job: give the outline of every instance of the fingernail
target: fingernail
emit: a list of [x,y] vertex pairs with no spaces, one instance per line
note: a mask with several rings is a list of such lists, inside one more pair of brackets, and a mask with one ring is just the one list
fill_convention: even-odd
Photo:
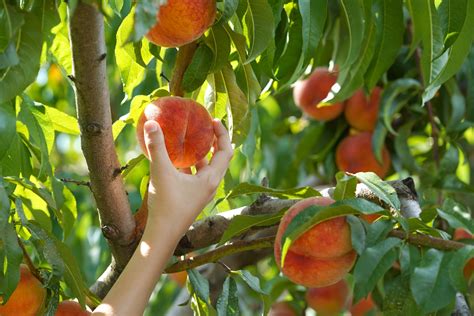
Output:
[[152,121],[147,121],[144,126],[146,132],[148,133],[152,133],[157,131],[158,129],[158,124],[156,122]]

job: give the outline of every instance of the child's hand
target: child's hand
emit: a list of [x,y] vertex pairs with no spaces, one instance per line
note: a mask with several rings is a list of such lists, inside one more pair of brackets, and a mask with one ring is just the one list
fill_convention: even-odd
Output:
[[187,230],[201,211],[212,199],[220,182],[226,173],[233,151],[227,131],[220,121],[214,120],[214,131],[217,139],[215,143],[213,156],[209,163],[204,159],[196,164],[197,173],[193,176],[187,172],[180,172],[171,164],[165,145],[163,134],[158,123],[151,121],[146,122],[144,126],[145,140],[151,163],[150,170],[150,183],[148,191],[148,215],[147,228],[152,230],[156,223],[162,228],[165,221],[171,234],[177,233],[176,237],[181,237]]

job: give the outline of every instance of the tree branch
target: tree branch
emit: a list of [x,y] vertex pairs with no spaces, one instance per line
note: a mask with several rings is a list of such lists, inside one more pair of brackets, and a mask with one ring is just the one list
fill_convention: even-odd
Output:
[[135,228],[135,222],[132,215],[122,179],[115,171],[121,168],[116,154],[112,131],[112,122],[106,68],[106,61],[103,57],[106,52],[104,33],[104,18],[95,6],[80,1],[73,15],[70,19],[70,33],[73,62],[73,73],[77,112],[81,133],[81,139],[82,149],[88,166],[90,177],[90,186],[96,202],[101,222],[102,230],[108,241],[117,266],[124,267],[132,254],[136,243]]

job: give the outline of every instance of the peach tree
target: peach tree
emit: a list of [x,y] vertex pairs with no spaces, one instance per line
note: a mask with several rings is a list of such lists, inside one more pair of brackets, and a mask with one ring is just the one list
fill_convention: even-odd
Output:
[[[345,282],[337,313],[403,315],[471,315],[474,250],[472,213],[474,188],[474,2],[469,0],[226,0],[210,1],[170,0],[108,1],[86,0],[4,0],[0,5],[0,272],[0,302],[7,305],[20,280],[20,263],[26,264],[48,292],[40,313],[53,316],[60,301],[72,298],[93,309],[107,293],[131,257],[146,224],[146,195],[149,167],[135,136],[139,116],[148,103],[166,96],[186,97],[204,105],[212,116],[223,121],[235,146],[234,159],[212,202],[182,238],[150,300],[146,315],[207,315],[270,314],[280,310],[296,315],[316,309],[320,315],[335,295],[322,299],[314,293],[331,293],[302,283],[320,274],[327,278],[330,268],[308,266],[323,253],[321,244],[342,237],[330,229],[320,229],[335,219],[346,225],[344,254],[353,253],[349,268],[323,287]],[[286,212],[302,199],[332,199],[331,204],[306,204],[276,233]],[[288,263],[298,248],[307,259]],[[176,273],[188,273],[185,285],[175,281]],[[313,80],[313,74],[321,71],[326,74]],[[291,271],[310,271],[296,277]],[[370,301],[370,305],[363,313],[361,305]],[[172,12],[173,5],[185,10]]]

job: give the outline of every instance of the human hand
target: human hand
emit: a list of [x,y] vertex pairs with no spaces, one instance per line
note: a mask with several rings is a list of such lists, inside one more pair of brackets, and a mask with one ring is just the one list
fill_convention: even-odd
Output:
[[177,238],[184,234],[204,207],[211,201],[215,194],[218,186],[225,174],[233,154],[233,149],[227,131],[220,121],[214,120],[213,125],[216,138],[212,159],[208,162],[205,158],[196,164],[197,173],[193,175],[188,172],[181,172],[174,167],[169,158],[165,145],[164,137],[159,124],[154,121],[147,121],[144,126],[145,141],[150,161],[150,182],[148,190],[148,213],[147,228],[152,229],[156,223],[165,221]]

